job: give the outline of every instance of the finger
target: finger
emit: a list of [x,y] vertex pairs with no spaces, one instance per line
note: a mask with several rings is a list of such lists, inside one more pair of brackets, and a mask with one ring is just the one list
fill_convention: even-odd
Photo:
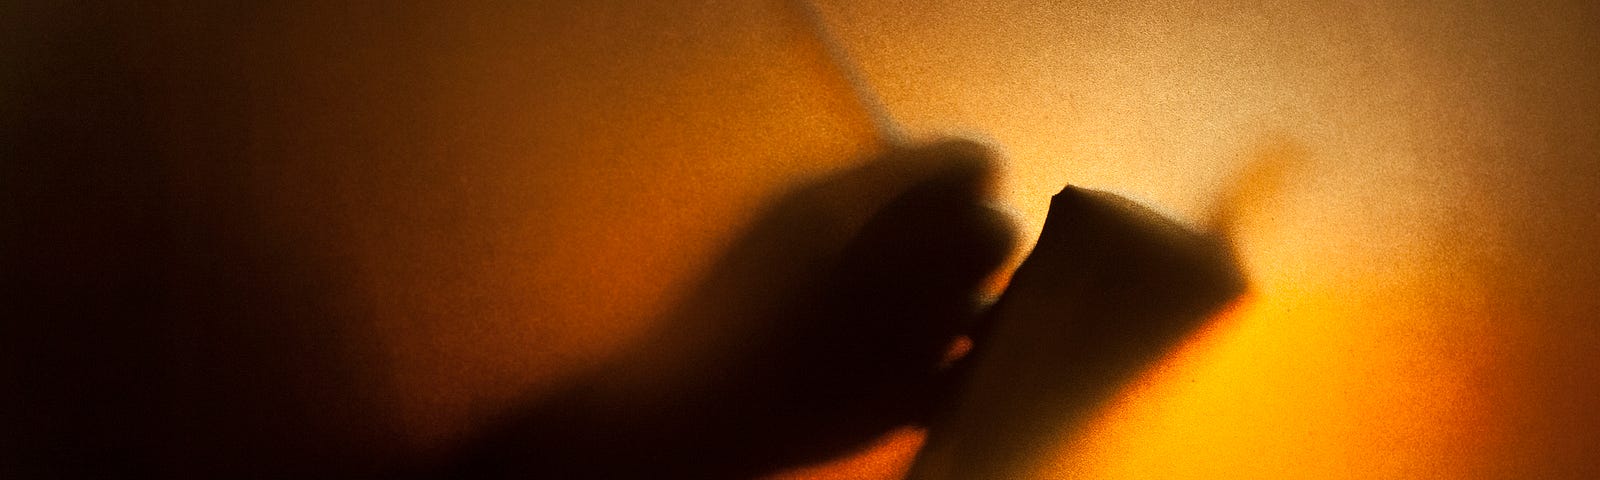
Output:
[[900,195],[871,220],[845,249],[829,279],[828,295],[820,305],[834,313],[817,317],[827,323],[817,326],[835,363],[854,366],[833,381],[852,388],[900,390],[919,388],[937,369],[951,341],[971,325],[977,293],[984,282],[1010,256],[1017,239],[1010,217],[974,199],[969,181],[927,181]]
[[944,193],[964,193],[976,196],[988,195],[999,168],[999,156],[990,146],[972,140],[953,137],[892,151],[877,160],[862,167],[859,174],[865,182],[874,183],[885,192],[893,192],[897,195],[911,188],[932,183],[942,183],[954,189]]
[[837,246],[854,236],[864,224],[891,202],[915,188],[928,185],[946,185],[945,191],[969,198],[982,198],[992,191],[999,167],[998,157],[991,148],[970,140],[952,138],[896,149],[881,155],[859,166],[810,182],[788,196],[781,202],[779,211],[788,211],[787,216],[817,221],[815,240]]
[[904,302],[897,307],[926,309],[953,303],[966,303],[986,278],[1007,259],[1017,240],[1014,224],[1009,216],[987,205],[982,198],[972,193],[972,185],[967,178],[934,178],[907,191],[876,214],[846,247],[840,259],[840,275],[847,276],[841,282],[852,285],[877,299],[874,303]]
[[[855,248],[855,257],[871,259],[874,250],[897,251],[900,244],[963,228],[964,216],[932,213],[951,209],[950,205],[975,204],[994,179],[996,162],[990,148],[969,140],[950,139],[897,149],[860,166],[813,182],[785,196],[762,213],[747,232],[730,245],[672,316],[688,327],[664,333],[673,340],[652,342],[661,345],[723,346],[728,351],[744,352],[755,348],[748,339],[782,338],[793,334],[792,328],[807,329],[812,322],[796,327],[781,319],[809,316],[839,318],[837,301],[827,314],[806,315],[795,312],[794,302],[808,303],[813,293],[837,291],[839,282],[826,277],[842,264],[865,268],[865,261],[840,261],[843,251],[859,241],[863,225],[898,199],[905,204],[892,210],[903,212],[885,216],[876,232]],[[925,221],[898,238],[891,233],[905,228],[894,226],[920,215],[932,220],[949,217],[944,223]],[[968,264],[962,251],[955,253],[953,265]],[[1008,230],[1009,224],[982,228]]]

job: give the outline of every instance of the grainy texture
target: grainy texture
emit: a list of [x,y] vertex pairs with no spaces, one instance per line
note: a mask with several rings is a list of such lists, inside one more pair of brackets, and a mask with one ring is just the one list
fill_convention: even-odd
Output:
[[[221,6],[189,1],[117,8],[30,0],[0,3],[0,114],[4,115],[0,186],[5,284],[23,313],[0,321],[5,398],[0,477],[128,472],[184,477],[363,472],[447,447],[521,394],[536,395],[640,332],[770,193],[793,179],[846,165],[868,145],[868,126],[779,2],[423,2],[378,6],[329,3]],[[1595,478],[1600,437],[1600,329],[1600,255],[1591,243],[1600,233],[1600,18],[1594,2],[958,2],[818,0],[822,12],[911,134],[948,128],[981,131],[1011,154],[1000,194],[1034,236],[1050,196],[1067,183],[1121,193],[1186,219],[1201,219],[1233,174],[1262,159],[1288,164],[1280,184],[1244,201],[1235,236],[1256,290],[1250,300],[1124,393],[1087,428],[1062,432],[1059,452],[1036,465],[1042,478]],[[803,472],[812,478],[890,478],[918,442],[903,434],[859,461]]]

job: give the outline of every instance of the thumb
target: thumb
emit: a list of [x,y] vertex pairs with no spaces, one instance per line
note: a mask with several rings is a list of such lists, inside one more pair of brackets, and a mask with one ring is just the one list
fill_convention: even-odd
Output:
[[951,342],[972,327],[978,290],[1011,253],[1018,239],[1010,217],[986,205],[979,176],[954,170],[944,175],[933,175],[903,191],[869,219],[843,250],[824,284],[826,289],[820,305],[829,313],[813,317],[826,324],[817,326],[831,364],[850,367],[836,370],[832,382],[846,390],[881,391],[882,407],[900,414],[879,419],[903,423],[910,418],[937,372]]

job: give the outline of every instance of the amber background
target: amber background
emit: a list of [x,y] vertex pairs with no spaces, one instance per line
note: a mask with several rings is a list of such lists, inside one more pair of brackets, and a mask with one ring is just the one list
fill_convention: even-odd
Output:
[[[6,396],[0,477],[113,472],[185,477],[364,473],[440,453],[521,395],[535,395],[637,335],[767,196],[795,179],[847,164],[871,146],[866,123],[793,13],[778,2],[594,2],[219,6],[170,2],[136,8],[27,2],[0,4],[0,98],[6,139],[0,188],[6,288],[21,308],[3,323]],[[1284,165],[1284,176],[1241,201],[1237,241],[1257,284],[1251,298],[1121,395],[1092,426],[1062,430],[1060,455],[1039,461],[1040,478],[1589,478],[1600,474],[1599,356],[1600,213],[1600,14],[1592,2],[1149,3],[826,1],[819,6],[896,116],[916,133],[965,132],[987,136],[1009,153],[1001,200],[1030,235],[1041,225],[1048,196],[1067,183],[1117,191],[1199,223],[1233,176],[1262,160]],[[860,458],[791,475],[824,478],[892,478],[918,440],[906,431]]]

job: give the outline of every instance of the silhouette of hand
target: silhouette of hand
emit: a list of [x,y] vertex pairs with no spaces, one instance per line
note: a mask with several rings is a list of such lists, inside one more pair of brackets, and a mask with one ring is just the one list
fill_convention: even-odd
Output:
[[743,478],[844,454],[896,427],[922,421],[942,399],[951,374],[945,358],[954,340],[977,327],[979,289],[1010,254],[1016,239],[1009,218],[984,205],[996,172],[990,150],[967,140],[946,140],[891,151],[861,166],[806,183],[775,201],[713,267],[657,332],[574,387],[543,401],[481,443],[451,475],[460,477],[623,478]]

